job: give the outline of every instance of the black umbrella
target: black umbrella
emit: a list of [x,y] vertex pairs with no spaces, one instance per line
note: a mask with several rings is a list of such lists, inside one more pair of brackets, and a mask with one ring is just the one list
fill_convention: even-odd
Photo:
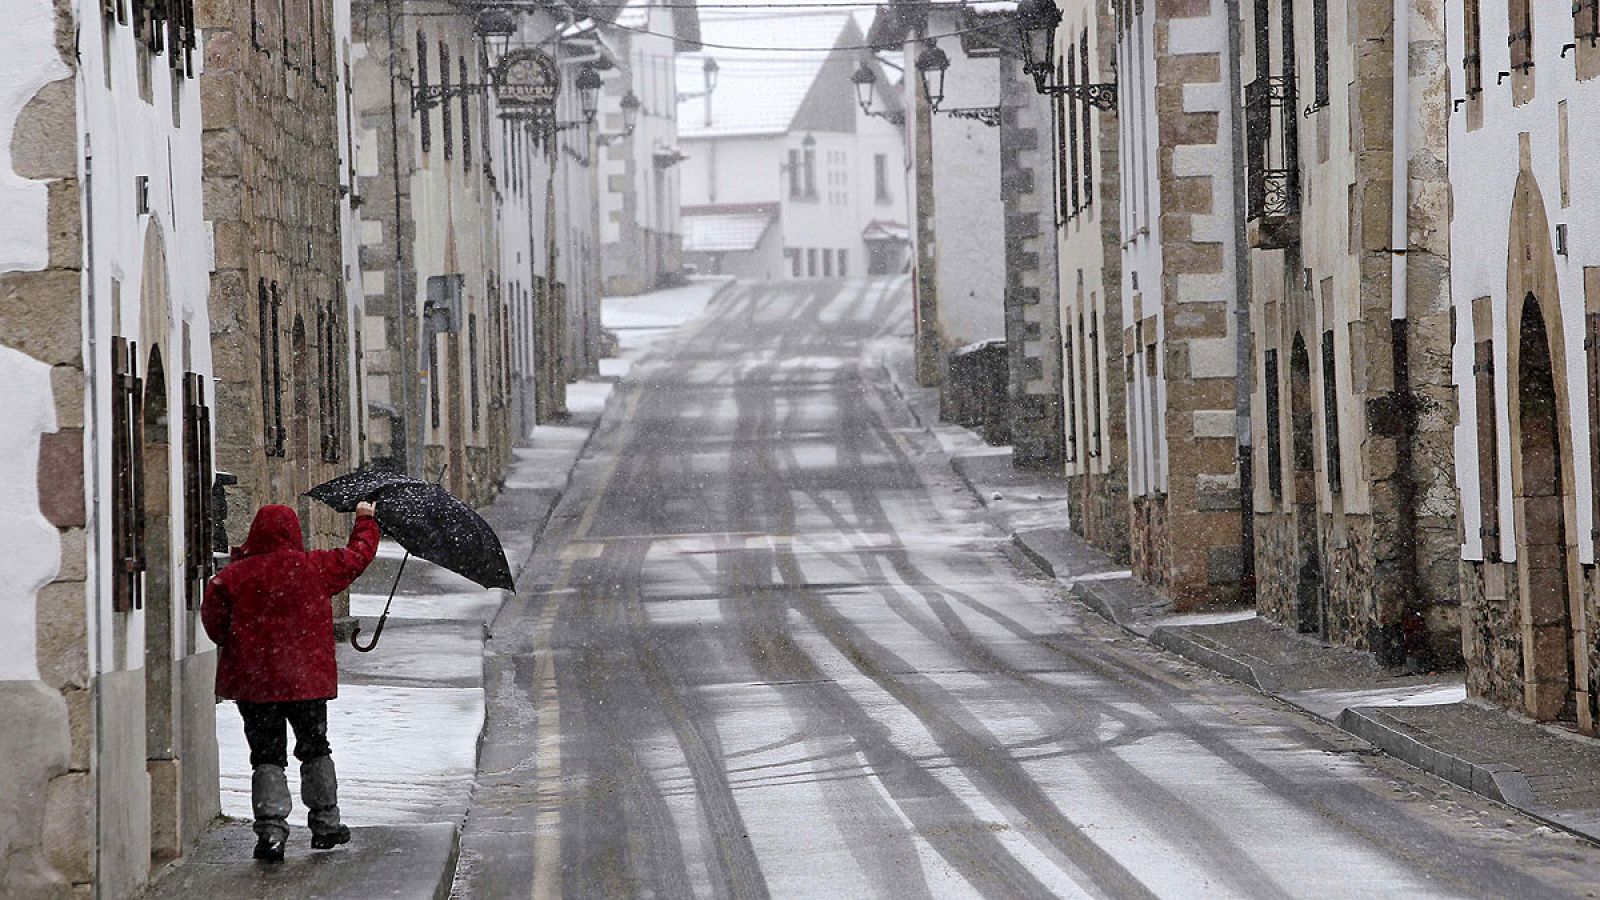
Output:
[[374,649],[384,627],[396,589],[410,555],[415,554],[488,588],[514,589],[514,583],[498,536],[476,511],[438,485],[398,473],[366,467],[326,482],[305,493],[339,511],[353,511],[357,503],[367,501],[377,505],[376,518],[383,531],[406,550],[372,639],[365,647],[358,642],[359,622],[351,636],[351,645],[363,653]]
[[320,501],[339,512],[348,513],[353,512],[357,504],[370,498],[377,489],[394,484],[425,484],[429,483],[395,471],[366,466],[323,483],[307,491],[304,495]]

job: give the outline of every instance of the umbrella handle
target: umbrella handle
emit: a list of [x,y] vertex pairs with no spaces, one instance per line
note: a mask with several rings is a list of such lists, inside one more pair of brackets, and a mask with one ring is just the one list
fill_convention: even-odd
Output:
[[406,564],[409,560],[411,553],[407,551],[398,569],[385,605],[371,639],[365,647],[358,641],[361,628],[359,620],[355,625],[350,637],[350,644],[356,651],[364,653],[370,652],[376,647],[384,628],[391,605]]

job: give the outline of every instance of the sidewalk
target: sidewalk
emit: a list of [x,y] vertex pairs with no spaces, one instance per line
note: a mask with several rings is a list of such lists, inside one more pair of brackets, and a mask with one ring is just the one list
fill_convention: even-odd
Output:
[[[358,653],[347,643],[339,645],[340,697],[329,705],[329,733],[340,778],[340,810],[354,833],[351,844],[337,851],[312,853],[299,800],[290,821],[294,827],[284,864],[268,866],[251,861],[250,765],[235,705],[226,702],[217,707],[223,819],[205,835],[197,847],[152,884],[145,897],[161,900],[207,896],[233,900],[413,898],[427,900],[448,897],[477,768],[478,747],[485,722],[484,662],[487,627],[510,593],[484,588],[415,557],[407,562],[382,640],[372,653]],[[516,449],[500,495],[481,512],[499,534],[514,575],[521,574],[601,414],[612,386],[602,380],[569,385],[569,419],[562,424],[536,426],[525,445]],[[362,623],[361,641],[368,642],[405,551],[385,540],[374,563],[351,588],[351,611]],[[290,760],[290,789],[298,799],[298,767]]]
[[1086,606],[1123,629],[1346,730],[1396,758],[1546,822],[1600,842],[1600,742],[1468,699],[1460,672],[1405,676],[1382,669],[1370,654],[1327,644],[1258,617],[1252,609],[1174,615],[1166,599],[1069,530],[1065,478],[1012,467],[1009,447],[990,447],[964,428],[939,423],[937,391],[916,385],[909,339],[886,339],[869,365],[880,368],[888,393],[899,397],[919,425],[935,437],[953,467],[1023,554]]

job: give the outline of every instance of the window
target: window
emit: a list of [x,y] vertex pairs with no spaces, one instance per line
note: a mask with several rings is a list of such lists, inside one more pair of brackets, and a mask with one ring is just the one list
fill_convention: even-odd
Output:
[[273,333],[271,327],[272,305],[265,279],[258,279],[258,344],[259,378],[262,407],[263,444],[270,456],[276,433],[272,411],[273,396],[271,362]]
[[1313,28],[1314,108],[1326,107],[1330,101],[1329,57],[1330,53],[1329,40],[1328,9],[1327,0],[1313,0]]
[[[1057,163],[1056,181],[1058,226],[1065,223],[1072,215],[1068,202],[1068,186],[1071,180],[1068,169],[1068,158],[1074,154],[1067,140],[1067,101],[1063,95],[1058,94],[1053,99],[1053,108],[1057,145],[1056,159]],[[1064,57],[1057,57],[1058,72],[1065,66]]]
[[[1098,458],[1101,454],[1100,448],[1102,439],[1100,404],[1101,374],[1101,350],[1098,334],[1098,316],[1097,309],[1091,309],[1090,328],[1085,349],[1087,367],[1090,374],[1088,405],[1090,431],[1092,438],[1088,453],[1091,459]],[[1090,293],[1091,307],[1096,303],[1096,294]]]
[[833,277],[833,250],[825,247],[822,251],[823,277]]
[[1078,415],[1081,407],[1078,389],[1078,377],[1076,351],[1075,347],[1079,323],[1069,321],[1067,331],[1063,343],[1063,370],[1065,375],[1066,433],[1065,459],[1066,463],[1076,463],[1078,459],[1079,436]]
[[1342,491],[1341,454],[1339,428],[1339,417],[1334,332],[1330,330],[1322,334],[1321,353],[1327,475],[1330,492],[1335,495]]
[[429,366],[428,373],[430,404],[430,423],[432,428],[437,429],[441,426],[441,396],[440,383],[442,376],[440,369],[438,345],[440,338],[437,332],[425,328],[423,332],[428,343]]
[[[416,35],[417,50],[416,55],[417,79],[417,89],[424,89],[431,87],[426,38],[423,30],[419,28]],[[418,104],[419,132],[422,152],[427,153],[431,148],[431,103],[426,100]]]
[[1282,468],[1280,410],[1278,375],[1278,352],[1275,348],[1265,351],[1264,389],[1266,410],[1265,415],[1267,454],[1267,480],[1270,493],[1274,501],[1282,501]]
[[341,407],[342,389],[342,335],[334,303],[330,302],[325,309],[318,309],[319,377],[319,405],[321,416],[321,457],[327,462],[339,462],[342,454],[342,412]]
[[143,440],[143,381],[137,374],[137,344],[119,336],[113,336],[111,350],[112,376],[112,455],[111,478],[112,500],[112,601],[114,610],[122,612],[141,607],[144,564],[144,468],[138,452]]
[[1066,217],[1072,219],[1081,209],[1080,187],[1079,110],[1081,103],[1070,98],[1078,86],[1078,74],[1079,70],[1076,60],[1076,48],[1069,45],[1064,70],[1068,76],[1069,100],[1067,104],[1068,120],[1068,155],[1070,159],[1070,172],[1067,184],[1070,198],[1070,211]]
[[213,568],[211,552],[215,525],[211,489],[213,479],[211,441],[210,409],[206,401],[205,379],[198,373],[186,372],[183,381],[183,503],[185,530],[185,579],[188,609],[198,609]]
[[1473,98],[1482,93],[1483,89],[1482,73],[1483,69],[1481,49],[1480,0],[1464,0],[1463,7],[1464,50],[1463,62],[1465,87],[1468,98]]
[[1493,344],[1489,335],[1491,315],[1490,297],[1482,297],[1474,302],[1474,329],[1479,339],[1474,343],[1474,362],[1473,369],[1477,426],[1477,458],[1480,486],[1480,533],[1483,560],[1496,563],[1500,559],[1499,500],[1499,459],[1497,437],[1497,410],[1494,379]]
[[468,349],[470,413],[471,427],[475,430],[480,429],[480,387],[477,318],[476,313],[468,315]]
[[874,171],[875,193],[876,203],[885,204],[892,202],[892,196],[890,192],[888,178],[888,155],[880,153],[874,155]]
[[797,278],[802,277],[803,273],[802,268],[802,264],[801,251],[796,248],[786,248],[785,255],[791,263],[791,276]]
[[[460,96],[462,166],[464,174],[470,174],[472,162],[471,124],[470,108],[471,96],[467,93],[463,92]],[[466,62],[463,56],[458,58],[460,80],[462,87],[471,83]]]
[[848,277],[847,264],[847,249],[839,249],[837,252],[837,258],[838,274],[840,278],[844,278]]
[[1512,69],[1525,74],[1533,69],[1532,44],[1533,37],[1531,12],[1530,8],[1531,0],[1509,0],[1509,33],[1510,61]]
[[808,277],[817,277],[818,271],[818,256],[816,248],[809,248],[806,250],[807,262],[807,273]]
[[817,197],[816,166],[816,153],[813,143],[804,147],[803,155],[804,193],[806,198],[813,199]]
[[788,154],[789,160],[786,168],[789,176],[789,199],[800,199],[803,195],[803,173],[802,169],[801,152],[796,149],[790,149]]
[[447,45],[442,40],[438,45],[438,56],[440,72],[440,86],[445,92],[440,102],[444,157],[447,161],[453,159],[453,126],[452,109],[448,96],[451,85],[451,79]]
[[[1092,206],[1094,193],[1091,124],[1094,108],[1085,102],[1082,106],[1082,127],[1081,144],[1082,166],[1082,201],[1085,208]],[[1086,30],[1080,33],[1079,46],[1080,84],[1091,84],[1088,47],[1088,34]]]

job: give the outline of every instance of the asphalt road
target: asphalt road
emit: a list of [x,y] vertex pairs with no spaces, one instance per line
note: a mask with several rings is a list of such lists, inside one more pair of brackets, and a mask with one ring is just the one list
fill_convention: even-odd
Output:
[[1600,886],[1600,850],[1373,753],[1342,733],[1130,638],[1075,604],[1011,550],[868,361],[873,341],[910,339],[903,280],[740,287],[655,350],[620,387],[521,587],[492,628],[488,726],[478,794],[463,842],[456,897],[1149,897],[1592,896]]

